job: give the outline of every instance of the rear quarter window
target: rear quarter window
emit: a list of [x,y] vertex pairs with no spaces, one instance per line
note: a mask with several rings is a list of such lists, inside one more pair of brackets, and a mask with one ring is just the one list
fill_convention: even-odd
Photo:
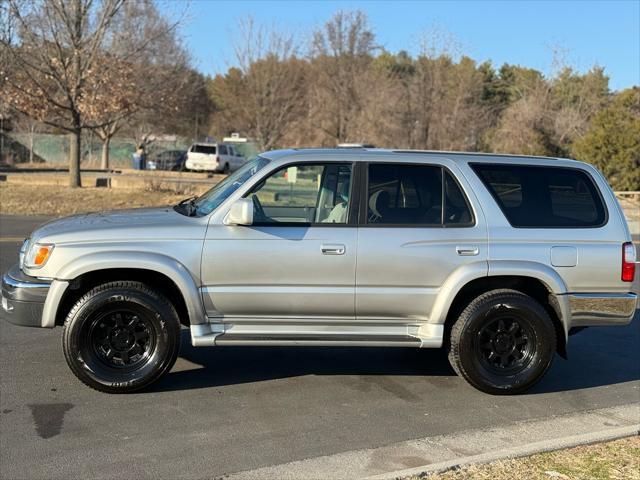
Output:
[[606,210],[599,191],[590,175],[586,172],[575,168],[496,164],[471,164],[473,169],[493,196],[512,226],[522,228],[593,228],[603,226],[607,220]]

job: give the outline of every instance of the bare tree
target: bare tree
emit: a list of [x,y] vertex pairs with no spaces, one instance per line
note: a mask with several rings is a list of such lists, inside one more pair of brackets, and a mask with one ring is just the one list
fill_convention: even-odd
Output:
[[517,100],[507,107],[501,116],[497,127],[490,135],[490,145],[493,151],[505,153],[517,153],[529,155],[547,155],[547,149],[545,131],[545,124],[548,117],[549,88],[544,82],[540,82],[537,87],[524,94]]
[[211,90],[219,111],[216,126],[220,133],[228,133],[229,129],[241,131],[257,140],[263,149],[271,149],[281,144],[294,119],[298,116],[305,94],[305,63],[298,58],[299,48],[294,35],[285,33],[256,24],[252,17],[239,23],[239,34],[234,43],[234,59],[237,66],[230,70],[227,76],[214,79]]
[[122,128],[135,124],[134,135],[140,144],[146,144],[153,133],[161,127],[164,119],[175,115],[184,99],[190,74],[188,54],[176,37],[177,27],[184,18],[184,12],[169,20],[161,15],[152,0],[140,0],[125,3],[115,16],[103,49],[117,63],[107,70],[119,73],[104,86],[109,90],[108,98],[119,101],[119,109],[108,108],[94,109],[93,130],[102,141],[101,169],[109,169],[109,148],[111,140]]
[[338,11],[324,26],[314,32],[311,50],[311,61],[313,69],[313,83],[311,87],[311,109],[310,116],[316,128],[320,129],[331,142],[337,143],[354,140],[355,133],[352,129],[355,117],[363,110],[364,100],[359,82],[370,65],[373,53],[376,49],[375,37],[369,25],[366,14],[361,11],[350,12]]
[[19,41],[17,45],[2,41],[3,54],[11,57],[13,68],[8,74],[2,93],[17,110],[46,124],[65,130],[70,133],[70,186],[77,187],[81,185],[80,168],[81,151],[80,146],[82,129],[97,126],[90,121],[92,111],[95,107],[91,102],[90,88],[95,87],[96,82],[91,80],[95,70],[99,70],[104,59],[102,50],[114,18],[122,6],[124,0],[102,0],[98,3],[91,0],[33,0],[24,4],[15,0],[8,0],[10,12],[19,25]]

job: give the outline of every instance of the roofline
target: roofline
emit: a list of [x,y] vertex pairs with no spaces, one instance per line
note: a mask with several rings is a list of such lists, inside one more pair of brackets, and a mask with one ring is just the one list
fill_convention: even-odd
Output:
[[302,148],[294,148],[279,150],[274,150],[262,153],[260,154],[267,158],[281,158],[286,156],[304,153],[331,154],[355,154],[364,152],[378,154],[407,154],[432,155],[466,157],[487,157],[510,158],[529,159],[552,160],[564,160],[575,161],[574,159],[566,158],[542,156],[500,153],[478,152],[449,151],[405,149],[389,149],[360,147],[340,148],[313,148],[306,147]]
[[[394,153],[417,154],[434,154],[445,155],[468,156],[504,157],[511,158],[549,159],[556,160],[560,157],[554,157],[533,155],[515,154],[501,153],[479,152],[448,151],[426,150],[414,150],[410,149],[404,150],[397,149],[395,150],[390,150]],[[570,158],[565,160],[571,160]]]

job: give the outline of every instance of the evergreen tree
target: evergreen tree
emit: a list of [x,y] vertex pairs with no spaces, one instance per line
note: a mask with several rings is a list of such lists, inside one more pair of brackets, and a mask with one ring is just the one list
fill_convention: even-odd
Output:
[[610,106],[606,107],[594,116],[589,129],[585,135],[574,143],[572,152],[576,158],[592,163],[603,172],[614,189],[619,190],[635,191],[640,190],[640,87],[633,87],[617,94]]

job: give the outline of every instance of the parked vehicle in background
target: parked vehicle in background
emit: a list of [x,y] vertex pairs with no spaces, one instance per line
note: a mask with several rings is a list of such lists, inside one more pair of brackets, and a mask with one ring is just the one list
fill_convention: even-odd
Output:
[[187,153],[185,150],[166,150],[150,156],[146,163],[146,169],[151,170],[160,170],[181,171],[185,169],[185,165]]
[[222,173],[228,173],[238,169],[245,163],[246,159],[232,144],[220,142],[218,143],[194,143],[188,150],[185,165],[188,170],[201,171],[208,171]]
[[256,142],[251,139],[246,137],[242,137],[239,133],[235,132],[229,136],[223,138],[223,142],[233,145],[237,153],[238,152],[248,160],[255,158],[260,152],[259,146]]
[[180,323],[189,327],[193,346],[322,346],[446,348],[454,370],[476,388],[492,394],[520,393],[532,387],[548,371],[556,352],[566,357],[569,334],[585,327],[627,325],[634,316],[638,297],[630,291],[635,273],[635,249],[621,208],[603,176],[589,164],[566,159],[484,154],[346,148],[272,151],[259,155],[197,199],[187,199],[176,206],[80,215],[56,220],[36,229],[22,246],[19,263],[2,278],[2,303],[7,319],[15,324],[50,328],[63,324],[63,350],[70,369],[85,384],[105,392],[132,392],[153,383],[174,365],[180,343]]

